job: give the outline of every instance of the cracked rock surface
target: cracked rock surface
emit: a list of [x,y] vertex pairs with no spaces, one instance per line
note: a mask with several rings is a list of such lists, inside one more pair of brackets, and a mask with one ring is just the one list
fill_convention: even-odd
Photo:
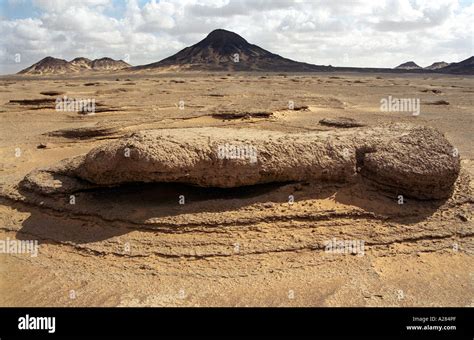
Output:
[[133,182],[165,182],[182,183],[205,187],[229,188],[275,182],[305,181],[328,182],[349,182],[360,174],[383,189],[420,199],[440,199],[449,197],[460,170],[460,163],[454,148],[439,131],[433,128],[404,124],[391,124],[374,127],[366,127],[343,130],[288,134],[272,131],[248,129],[204,128],[151,130],[134,133],[130,136],[94,148],[87,154],[63,161],[53,167],[35,170],[27,175],[22,183],[23,188],[46,194],[71,192],[102,186],[113,186]]

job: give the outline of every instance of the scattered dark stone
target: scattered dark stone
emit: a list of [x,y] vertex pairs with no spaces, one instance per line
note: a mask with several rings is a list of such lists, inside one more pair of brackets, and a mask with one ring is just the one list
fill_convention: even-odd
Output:
[[10,99],[9,104],[16,104],[26,106],[35,106],[38,108],[54,108],[55,106],[56,99],[54,98],[41,98],[39,99],[29,99],[11,100]]
[[62,129],[49,132],[44,135],[55,137],[59,137],[75,139],[85,139],[103,137],[109,137],[115,135],[121,131],[117,128],[97,125],[92,127],[70,128]]
[[304,111],[309,109],[310,108],[306,105],[295,105],[293,109],[293,110],[298,111]]
[[65,94],[65,92],[59,91],[44,91],[40,92],[40,94],[48,96],[59,96]]
[[420,91],[426,93],[430,92],[436,94],[441,94],[442,92],[441,90],[437,89],[425,89]]
[[364,124],[363,124],[351,118],[342,117],[339,117],[335,118],[325,118],[319,121],[319,124],[327,126],[338,127],[342,128],[346,128],[361,127],[366,125]]
[[96,95],[113,94],[120,93],[129,92],[130,90],[126,88],[114,88],[112,89],[100,90],[96,91]]
[[267,118],[273,115],[273,113],[269,111],[224,111],[220,112],[217,112],[210,115],[214,118],[227,120],[240,119],[261,118]]
[[438,100],[434,102],[429,102],[425,104],[427,105],[449,105],[450,103],[444,100]]

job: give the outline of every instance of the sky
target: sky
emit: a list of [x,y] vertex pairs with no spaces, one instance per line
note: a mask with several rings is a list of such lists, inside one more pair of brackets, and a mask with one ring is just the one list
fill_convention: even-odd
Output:
[[437,61],[458,62],[473,55],[474,1],[455,0],[213,0],[0,0],[0,74],[14,73],[48,56],[69,60],[81,56],[93,59],[107,56],[116,59],[123,59],[135,66],[159,61],[202,39],[214,29],[223,28],[239,34],[248,41],[272,52],[299,61],[322,65],[366,67],[394,67],[406,61],[414,61],[421,66],[427,66]]

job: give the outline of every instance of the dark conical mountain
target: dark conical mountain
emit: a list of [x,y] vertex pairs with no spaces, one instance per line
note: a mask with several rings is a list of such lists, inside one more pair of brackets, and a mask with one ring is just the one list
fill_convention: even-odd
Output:
[[460,62],[456,63],[452,63],[445,67],[444,67],[438,71],[445,73],[457,74],[474,75],[474,56],[471,56],[471,57]]
[[178,69],[201,70],[213,70],[272,71],[287,71],[292,72],[325,70],[327,67],[298,62],[281,57],[255,45],[249,43],[238,34],[222,29],[218,29],[211,32],[207,37],[196,44],[182,50],[174,55],[155,63],[136,67],[133,69],[150,69],[161,68]]

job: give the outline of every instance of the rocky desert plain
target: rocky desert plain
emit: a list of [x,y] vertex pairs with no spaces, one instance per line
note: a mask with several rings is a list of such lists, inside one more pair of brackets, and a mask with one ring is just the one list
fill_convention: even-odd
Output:
[[[2,306],[474,306],[473,143],[474,80],[471,75],[430,73],[335,72],[267,72],[247,70],[177,70],[170,65],[157,71],[139,68],[56,74],[20,74],[0,77],[0,239],[38,241],[38,254],[1,254],[0,278]],[[418,114],[381,110],[382,98],[416,98],[420,104]],[[57,100],[65,97],[95,99],[94,113],[57,110]]]

